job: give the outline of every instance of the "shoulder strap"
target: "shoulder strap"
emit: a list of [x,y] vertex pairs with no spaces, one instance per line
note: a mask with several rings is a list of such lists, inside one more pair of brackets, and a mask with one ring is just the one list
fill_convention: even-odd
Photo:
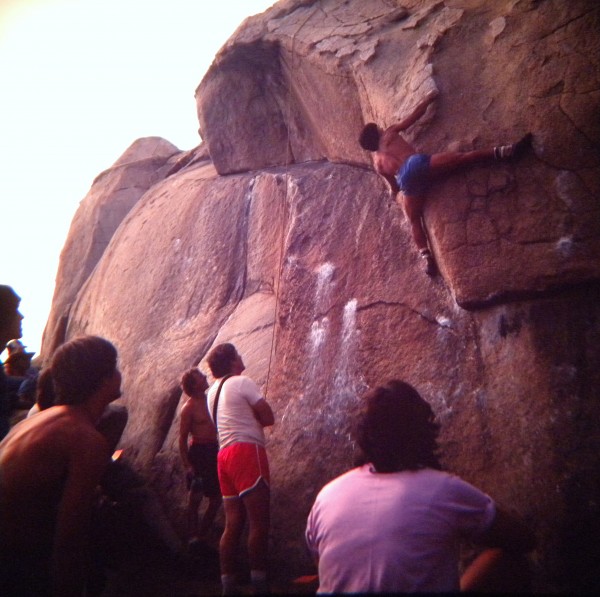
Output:
[[233,375],[230,374],[223,377],[218,387],[213,405],[213,420],[214,424],[217,429],[217,410],[219,397],[223,386],[225,381]]

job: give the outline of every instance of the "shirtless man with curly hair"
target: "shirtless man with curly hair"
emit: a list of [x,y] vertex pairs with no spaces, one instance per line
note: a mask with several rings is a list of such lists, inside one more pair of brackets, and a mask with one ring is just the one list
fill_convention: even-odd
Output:
[[405,213],[410,223],[413,237],[424,264],[426,273],[433,276],[436,272],[436,265],[432,255],[423,221],[423,212],[427,190],[433,181],[458,169],[484,162],[497,160],[504,161],[515,160],[520,157],[531,144],[531,134],[529,133],[516,143],[486,149],[463,152],[446,152],[430,154],[418,153],[414,147],[399,134],[418,121],[425,113],[432,99],[429,94],[409,116],[384,130],[375,123],[369,123],[364,126],[359,138],[360,147],[374,153],[374,169],[387,180],[390,185],[398,203],[403,204]]

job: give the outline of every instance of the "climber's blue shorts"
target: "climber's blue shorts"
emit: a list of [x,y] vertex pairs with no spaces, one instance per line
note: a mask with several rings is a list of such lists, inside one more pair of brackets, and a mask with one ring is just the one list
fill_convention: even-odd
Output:
[[412,154],[404,163],[396,175],[396,180],[399,187],[402,192],[409,196],[421,196],[425,194],[429,186],[429,175],[430,155],[424,154]]

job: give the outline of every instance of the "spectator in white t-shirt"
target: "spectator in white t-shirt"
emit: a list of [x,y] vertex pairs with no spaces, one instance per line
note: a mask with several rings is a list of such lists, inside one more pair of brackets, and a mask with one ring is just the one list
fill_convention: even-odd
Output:
[[[309,515],[306,533],[307,543],[318,564],[319,593],[436,592],[454,592],[459,590],[526,590],[528,580],[526,560],[522,555],[534,547],[534,536],[520,519],[501,510],[490,497],[458,477],[442,471],[436,454],[438,429],[432,410],[413,387],[402,381],[394,380],[368,393],[356,440],[364,453],[366,464],[347,472],[326,485],[319,493]],[[461,542],[470,540],[487,547],[459,579],[459,550]],[[510,568],[509,578],[503,573]]]
[[206,359],[215,381],[207,393],[207,405],[218,432],[219,450],[217,460],[217,465],[225,515],[225,529],[220,542],[221,581],[224,595],[238,593],[236,582],[236,553],[247,516],[249,522],[248,547],[252,585],[258,594],[267,592],[267,566],[268,536],[270,524],[270,477],[263,428],[274,424],[274,416],[270,406],[262,396],[258,387],[251,379],[240,374],[246,369],[242,359],[233,344],[225,343],[213,348]]

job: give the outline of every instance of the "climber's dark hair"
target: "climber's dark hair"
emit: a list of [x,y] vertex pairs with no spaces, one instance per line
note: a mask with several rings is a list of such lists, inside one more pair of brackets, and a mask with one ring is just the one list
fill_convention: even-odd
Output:
[[359,142],[362,148],[369,151],[377,151],[379,147],[380,133],[379,129],[376,123],[368,123],[363,128],[359,138]]
[[235,346],[229,343],[224,343],[216,346],[211,350],[207,357],[207,361],[212,374],[217,379],[222,378],[222,377],[231,373],[231,368],[238,355]]
[[53,356],[50,367],[55,395],[55,404],[79,404],[83,403],[100,388],[104,380],[114,374],[117,366],[117,349],[107,340],[97,336],[83,336],[70,341],[60,346]]
[[437,441],[439,426],[435,423],[433,411],[429,405],[410,384],[399,380],[392,380],[387,383],[372,390],[365,396],[366,406],[358,426],[357,435],[357,442],[362,451],[367,462],[371,462],[378,473],[385,473],[426,468],[441,469],[437,454]]

